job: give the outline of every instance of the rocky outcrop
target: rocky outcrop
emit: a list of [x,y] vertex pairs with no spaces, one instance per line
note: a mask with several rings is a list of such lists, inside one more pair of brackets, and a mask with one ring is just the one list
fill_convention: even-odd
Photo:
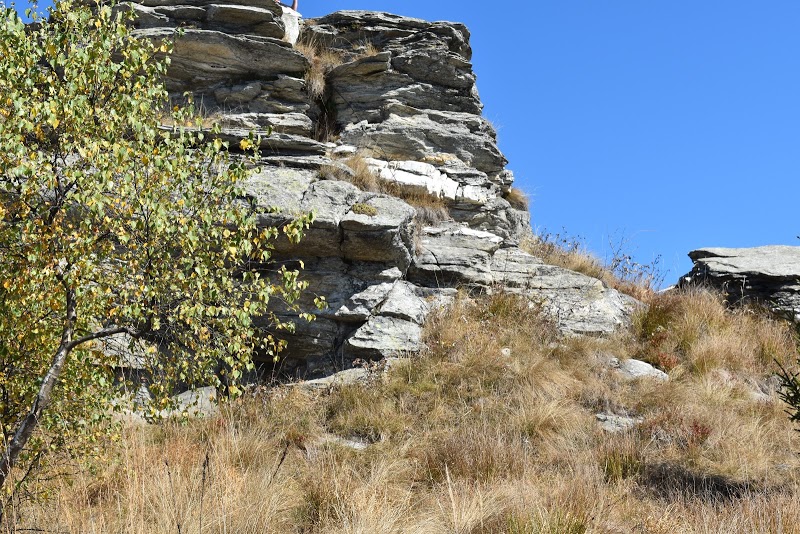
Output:
[[703,248],[688,253],[694,264],[693,270],[681,279],[681,285],[706,285],[721,290],[730,303],[743,303],[752,302],[766,305],[774,312],[783,317],[800,323],[800,247],[775,245],[750,248]]
[[[175,45],[167,86],[178,100],[188,90],[205,113],[223,127],[221,135],[234,150],[252,129],[261,136],[262,166],[246,185],[262,226],[281,226],[300,213],[314,212],[316,220],[299,246],[277,241],[273,257],[276,262],[303,266],[313,294],[325,295],[330,306],[309,323],[298,321],[282,363],[284,371],[311,376],[349,367],[354,359],[373,360],[420,350],[422,327],[431,310],[446,304],[460,287],[480,291],[503,289],[529,296],[533,307],[550,313],[564,332],[572,334],[605,334],[624,324],[635,301],[604,286],[600,281],[546,264],[516,248],[521,237],[530,232],[528,212],[517,210],[505,199],[514,179],[498,146],[494,128],[483,117],[472,66],[468,30],[462,24],[428,21],[375,12],[345,11],[302,23],[301,47],[293,47],[297,14],[270,1],[223,4],[205,0],[144,0],[131,6],[138,13],[137,33],[152,40],[172,36],[176,26],[185,28]],[[357,158],[388,189],[402,198],[360,189],[351,183],[357,172],[345,165],[345,158]],[[409,198],[432,199],[443,213],[434,223]],[[340,63],[320,72],[318,57],[323,51]],[[289,319],[297,315],[292,309],[277,307],[276,312]],[[306,310],[313,308],[311,294],[299,303]],[[324,75],[324,89],[307,81]]]

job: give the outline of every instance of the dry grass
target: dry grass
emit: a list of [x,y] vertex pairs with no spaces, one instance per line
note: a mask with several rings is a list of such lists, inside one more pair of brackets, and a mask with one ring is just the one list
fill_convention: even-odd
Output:
[[635,332],[642,344],[641,358],[676,371],[704,375],[722,370],[727,373],[753,375],[766,368],[771,368],[775,361],[785,366],[791,364],[796,354],[794,335],[784,321],[775,320],[752,308],[740,307],[729,311],[720,295],[701,289],[688,289],[681,291],[672,291],[660,294],[651,299],[649,308],[639,313],[634,320]]
[[529,199],[526,193],[518,188],[513,187],[503,196],[511,205],[515,209],[525,211],[529,210]]
[[581,240],[558,234],[546,234],[542,235],[531,235],[521,240],[520,247],[525,251],[541,259],[546,263],[575,271],[600,280],[606,285],[646,303],[653,296],[657,285],[662,282],[662,275],[658,272],[656,264],[639,264],[632,262],[631,256],[613,257],[608,264],[602,261],[586,250]]
[[344,62],[342,53],[336,50],[323,47],[318,42],[299,41],[294,45],[294,49],[302,54],[309,60],[310,66],[304,77],[306,84],[306,89],[312,100],[319,100],[324,96],[326,88],[326,77],[329,72]]
[[380,53],[381,51],[374,43],[365,39],[359,43],[355,50],[356,55],[354,59],[365,57],[371,57],[376,55]]
[[[402,361],[371,383],[312,393],[284,387],[255,394],[223,409],[221,415],[184,424],[168,423],[158,427],[130,426],[118,450],[119,460],[94,477],[88,473],[56,483],[51,500],[21,509],[20,528],[46,528],[50,531],[152,533],[202,532],[347,533],[657,533],[800,533],[799,441],[776,396],[754,396],[755,386],[773,374],[772,356],[786,363],[796,352],[789,328],[745,310],[727,311],[717,297],[697,291],[656,296],[650,310],[639,315],[632,333],[611,339],[561,338],[525,299],[499,294],[475,300],[462,296],[432,320],[424,332],[428,350],[418,358]],[[651,358],[666,350],[675,353],[668,383],[624,380],[607,367],[607,356]],[[643,423],[629,432],[609,434],[599,430],[593,414],[600,411],[639,416]],[[365,450],[352,450],[331,435],[370,444]]]
[[546,263],[566,268],[602,280],[608,284],[613,276],[611,272],[604,268],[601,261],[586,250],[579,241],[569,240],[558,235],[552,236],[548,234],[544,236],[530,235],[521,242],[521,248],[527,252],[541,259]]
[[363,191],[385,194],[401,199],[416,209],[416,219],[420,226],[426,226],[435,225],[450,218],[446,203],[444,199],[424,191],[404,187],[400,184],[381,178],[371,170],[367,161],[361,154],[355,154],[341,161],[350,172],[337,165],[327,165],[322,167],[319,172],[320,176],[327,179],[335,179],[351,183]]

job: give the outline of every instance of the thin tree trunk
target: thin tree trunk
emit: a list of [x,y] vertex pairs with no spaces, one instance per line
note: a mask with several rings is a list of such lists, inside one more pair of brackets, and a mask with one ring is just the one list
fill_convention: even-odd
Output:
[[[69,354],[74,346],[72,342],[77,315],[74,291],[67,289],[66,294],[66,316],[60,346],[53,357],[51,365],[41,384],[36,398],[28,413],[18,427],[0,459],[0,494],[5,485],[12,469],[16,464],[17,460],[37,426],[44,411],[50,403],[53,389],[61,374]],[[2,501],[0,503],[0,520],[3,515]]]

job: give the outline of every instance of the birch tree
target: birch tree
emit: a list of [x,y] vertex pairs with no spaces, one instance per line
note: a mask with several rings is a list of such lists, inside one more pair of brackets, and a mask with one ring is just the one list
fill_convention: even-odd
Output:
[[[85,5],[68,0],[56,2],[48,18],[26,26],[14,10],[4,8],[0,17],[0,446],[0,490],[5,501],[30,469],[61,448],[99,446],[111,398],[116,394],[111,368],[119,362],[100,348],[105,338],[122,335],[133,342],[148,340],[152,343],[143,364],[152,380],[151,388],[156,410],[165,405],[175,385],[218,384],[220,367],[233,395],[256,350],[275,357],[284,345],[273,333],[292,327],[268,312],[267,303],[276,297],[292,303],[305,287],[297,271],[282,269],[268,278],[258,269],[270,261],[270,241],[280,234],[277,228],[259,228],[241,185],[250,171],[256,139],[243,140],[240,147],[229,147],[211,133],[190,127],[195,117],[191,108],[171,108],[162,82],[169,62],[170,44],[135,39],[126,25],[126,14],[107,5]],[[299,239],[312,218],[305,215],[281,230],[293,240]],[[252,318],[265,316],[272,321],[270,332],[256,331]],[[232,149],[250,152],[250,159],[230,155]]]

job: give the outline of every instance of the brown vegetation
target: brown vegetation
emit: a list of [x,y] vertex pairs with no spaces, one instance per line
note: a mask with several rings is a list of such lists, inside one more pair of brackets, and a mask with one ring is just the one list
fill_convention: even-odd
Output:
[[[426,327],[427,352],[417,358],[401,361],[371,383],[312,393],[285,386],[248,396],[210,419],[156,426],[129,425],[118,448],[119,458],[96,476],[86,473],[62,482],[48,502],[20,510],[23,526],[68,532],[177,532],[204,532],[551,533],[619,532],[680,533],[799,532],[798,440],[775,394],[759,392],[774,371],[772,357],[787,363],[797,351],[789,327],[746,310],[728,311],[713,294],[691,291],[655,296],[649,309],[637,315],[632,332],[611,339],[561,338],[525,299],[501,294],[474,300],[462,295]],[[670,362],[670,381],[625,381],[608,367],[608,355]],[[639,416],[643,422],[634,430],[610,435],[599,429],[593,415],[599,411]],[[365,450],[354,450],[336,437],[368,444]]]
[[526,193],[518,188],[513,187],[503,196],[510,204],[514,209],[525,211],[529,210],[529,199]]
[[575,271],[600,280],[607,286],[646,302],[654,295],[654,290],[664,277],[658,270],[658,260],[648,264],[635,263],[631,256],[617,250],[609,261],[603,262],[585,249],[581,239],[559,234],[545,233],[541,235],[532,234],[521,240],[520,247],[525,251],[541,259],[546,263]]
[[306,89],[312,100],[318,100],[323,97],[326,87],[326,75],[332,70],[344,62],[342,53],[336,50],[322,46],[318,43],[313,41],[299,41],[294,45],[294,49],[301,53],[309,60],[310,66],[304,77],[306,84]]
[[363,191],[390,195],[400,199],[417,209],[416,221],[422,226],[437,224],[450,218],[445,200],[426,191],[405,187],[398,183],[380,178],[370,168],[366,159],[361,154],[355,154],[341,161],[348,169],[335,165],[327,165],[322,167],[319,172],[321,177],[328,179],[335,179],[351,183]]

